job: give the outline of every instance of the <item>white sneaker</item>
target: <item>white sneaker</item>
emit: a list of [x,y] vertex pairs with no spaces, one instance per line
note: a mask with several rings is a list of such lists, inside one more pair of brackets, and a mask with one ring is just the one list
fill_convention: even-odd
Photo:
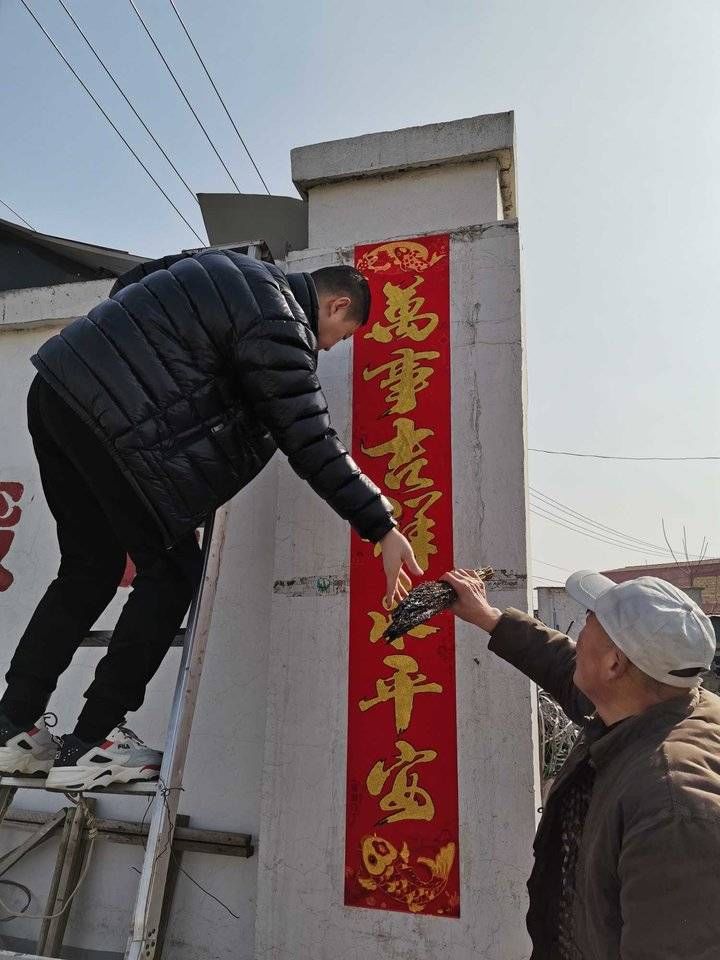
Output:
[[46,789],[74,792],[102,789],[113,783],[129,783],[158,780],[162,759],[162,753],[145,745],[138,736],[126,727],[120,726],[112,731],[106,740],[98,744],[88,744],[71,733],[64,737],[47,780]]
[[0,714],[0,776],[11,777],[25,776],[42,778],[46,777],[53,764],[60,743],[50,732],[49,728],[58,723],[54,714],[47,713],[30,730],[15,724],[4,714]]

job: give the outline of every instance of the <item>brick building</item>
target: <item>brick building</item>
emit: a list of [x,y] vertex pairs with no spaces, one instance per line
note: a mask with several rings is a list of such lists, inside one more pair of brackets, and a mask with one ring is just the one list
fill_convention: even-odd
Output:
[[618,583],[644,576],[655,576],[670,582],[683,589],[695,587],[701,590],[701,606],[708,615],[720,617],[720,558],[698,561],[632,566],[603,571],[605,575]]

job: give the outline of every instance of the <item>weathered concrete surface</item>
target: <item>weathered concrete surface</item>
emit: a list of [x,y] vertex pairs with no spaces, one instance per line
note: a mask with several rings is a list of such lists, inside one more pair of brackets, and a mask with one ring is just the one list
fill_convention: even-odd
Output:
[[[457,683],[460,784],[462,919],[448,920],[343,907],[348,598],[342,591],[321,595],[311,590],[294,595],[276,590],[272,608],[268,714],[260,841],[256,957],[260,960],[366,960],[438,960],[520,960],[529,954],[524,928],[525,894],[537,805],[535,699],[530,682],[488,654],[484,636],[460,624],[457,633]],[[451,235],[451,291],[453,370],[452,416],[456,561],[461,566],[492,565],[499,570],[494,595],[498,603],[528,609],[525,508],[523,366],[517,225],[513,222],[478,226]],[[311,583],[316,572],[332,570],[339,579],[348,577],[348,532],[343,524],[280,464],[275,579],[282,582],[298,577]],[[322,358],[321,373],[337,430],[350,437],[351,353],[347,347]],[[290,256],[290,269],[308,269],[353,256],[350,248],[336,252]]]
[[[174,960],[438,960],[520,960],[528,955],[523,918],[535,809],[536,749],[532,685],[487,654],[484,637],[464,626],[457,631],[462,910],[460,921],[349,909],[342,906],[344,848],[348,529],[278,458],[234,503],[214,622],[190,747],[181,812],[190,813],[194,825],[260,834],[257,859],[242,861],[187,855],[183,865],[241,917],[235,921],[181,876],[167,950]],[[352,256],[350,244],[389,239],[405,232],[451,231],[451,294],[453,355],[453,449],[456,561],[462,565],[492,564],[499,572],[496,601],[527,608],[523,349],[517,227],[512,221],[471,224],[470,209],[498,220],[498,186],[512,169],[510,150],[490,156],[509,120],[475,122],[478,155],[441,156],[445,124],[410,136],[433,152],[423,164],[419,147],[404,151],[416,170],[371,169],[354,199],[337,177],[317,194],[321,248],[290,255],[289,269],[309,269]],[[85,313],[103,295],[98,288],[56,308],[46,302],[14,302],[15,330],[0,327],[0,401],[4,413],[0,481],[23,482],[22,513],[6,561],[16,580],[0,597],[0,671],[4,672],[19,634],[55,569],[58,555],[24,423],[25,394],[33,372],[27,358],[52,331],[31,328],[37,320],[54,322]],[[142,854],[136,848],[100,845],[69,928],[68,942],[87,949],[111,950],[123,947]],[[179,653],[173,649],[150,687],[146,704],[130,721],[150,742],[162,743]],[[350,437],[350,345],[322,357],[320,370],[339,434]],[[101,651],[83,649],[64,677],[51,704],[64,731],[72,724]],[[13,873],[41,896],[46,886],[52,849],[50,844]],[[138,798],[100,797],[98,815],[140,820],[145,806]],[[398,192],[426,213],[422,218],[392,205],[379,174],[393,178]],[[64,801],[34,792],[17,797],[22,806],[50,809]],[[19,919],[8,924],[9,935],[31,937],[35,924]],[[108,628],[128,591],[124,591],[98,626]],[[9,832],[0,835],[0,854],[19,839]],[[451,208],[437,201],[441,179]],[[455,179],[442,180],[446,160]]]
[[[304,196],[321,184],[385,175],[433,166],[444,166],[493,158],[503,173],[503,191],[505,195],[505,216],[515,216],[515,189],[513,163],[514,145],[514,116],[512,111],[359,136],[345,139],[299,147],[291,151],[292,174],[295,184]],[[460,222],[483,222],[469,217]],[[310,247],[317,246],[310,238]]]
[[109,291],[114,283],[114,279],[104,279],[83,282],[0,292],[0,330],[25,329],[30,325],[46,327],[65,322],[83,315],[107,297]]
[[352,244],[360,237],[376,238],[378,226],[378,209],[383,209],[385,223],[392,224],[392,236],[410,236],[450,230],[460,225],[490,222],[502,219],[502,212],[497,163],[491,160],[448,167],[440,166],[372,179],[361,179],[325,184],[310,191],[309,243],[311,248],[324,249]]

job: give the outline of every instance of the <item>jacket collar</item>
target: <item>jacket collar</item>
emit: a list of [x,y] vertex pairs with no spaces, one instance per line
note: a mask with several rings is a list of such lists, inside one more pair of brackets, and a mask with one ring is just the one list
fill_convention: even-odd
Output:
[[305,314],[314,335],[318,337],[318,300],[314,281],[309,273],[287,273],[287,280],[293,295]]
[[596,714],[586,726],[586,736],[590,756],[596,768],[600,768],[625,747],[628,743],[651,737],[660,731],[666,731],[680,721],[691,714],[698,704],[701,696],[699,687],[694,687],[681,696],[654,705],[638,715],[629,717],[607,728]]

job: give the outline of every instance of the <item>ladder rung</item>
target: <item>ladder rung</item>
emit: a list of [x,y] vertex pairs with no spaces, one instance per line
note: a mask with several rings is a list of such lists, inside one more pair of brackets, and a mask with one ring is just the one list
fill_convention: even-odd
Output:
[[59,958],[50,958],[46,957],[44,958],[35,954],[20,953],[15,951],[10,951],[0,950],[0,958],[9,958],[9,960],[59,960]]
[[[96,790],[81,792],[96,794],[120,794],[152,796],[157,792],[158,780],[126,784],[120,784],[116,783]],[[42,778],[24,777],[0,777],[0,787],[7,787],[23,789],[40,790],[46,790],[46,780]],[[56,793],[62,796],[64,792],[70,793],[75,791],[60,791],[50,790],[49,793]]]
[[[223,830],[218,830],[192,827],[188,826],[176,826],[172,849],[240,857],[250,857],[254,855],[252,835]],[[98,838],[116,843],[144,845],[149,831],[149,824],[96,817],[94,823]],[[3,821],[6,826],[27,831],[36,831],[40,828],[49,832],[57,830],[61,824],[62,813],[50,814],[11,807]],[[0,876],[4,871],[8,854],[0,858]],[[39,834],[35,833],[33,843],[37,845]],[[43,840],[47,834],[42,834]]]

